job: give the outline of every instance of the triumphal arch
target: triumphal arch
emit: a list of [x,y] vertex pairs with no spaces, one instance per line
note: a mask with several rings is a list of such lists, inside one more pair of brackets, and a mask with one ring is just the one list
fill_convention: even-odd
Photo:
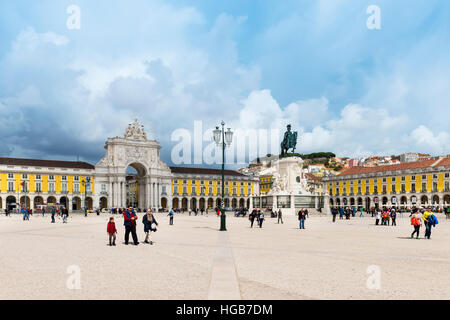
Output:
[[172,175],[171,171],[167,165],[160,160],[160,152],[161,146],[156,140],[148,139],[143,126],[136,120],[126,128],[123,137],[108,138],[105,144],[106,156],[99,161],[95,167],[95,182],[98,198],[98,204],[107,201],[107,207],[126,207],[127,203],[127,168],[131,167],[136,170],[135,180],[138,203],[137,204],[139,208],[157,208],[161,207],[161,198],[167,198],[168,203],[171,203],[171,194],[170,190]]

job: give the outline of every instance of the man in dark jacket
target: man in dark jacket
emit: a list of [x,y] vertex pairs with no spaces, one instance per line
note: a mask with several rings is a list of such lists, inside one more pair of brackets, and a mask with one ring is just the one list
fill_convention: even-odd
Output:
[[139,244],[138,239],[136,232],[136,221],[138,218],[132,207],[131,206],[128,210],[124,210],[123,214],[124,218],[125,234],[125,245],[128,245],[130,232],[131,232],[134,244],[137,245]]

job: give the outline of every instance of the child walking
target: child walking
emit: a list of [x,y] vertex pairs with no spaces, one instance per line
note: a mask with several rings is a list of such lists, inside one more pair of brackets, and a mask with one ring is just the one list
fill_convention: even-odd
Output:
[[116,246],[115,242],[116,238],[117,231],[114,220],[114,217],[110,217],[110,219],[107,226],[107,232],[109,236],[109,246]]

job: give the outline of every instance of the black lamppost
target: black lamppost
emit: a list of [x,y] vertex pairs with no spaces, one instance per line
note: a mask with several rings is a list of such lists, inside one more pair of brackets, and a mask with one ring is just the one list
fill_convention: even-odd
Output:
[[224,201],[225,175],[225,147],[231,145],[233,136],[233,133],[229,127],[226,133],[224,127],[225,123],[222,120],[221,124],[222,128],[220,130],[218,125],[214,131],[213,129],[213,136],[214,140],[218,146],[222,146],[222,188],[221,195],[222,193],[221,212],[221,222],[220,231],[226,231],[226,224],[225,205]]
[[82,181],[82,185],[84,186],[85,192],[84,206],[85,216],[87,216],[87,187],[90,183],[91,182],[91,178],[90,177],[86,177],[86,179]]

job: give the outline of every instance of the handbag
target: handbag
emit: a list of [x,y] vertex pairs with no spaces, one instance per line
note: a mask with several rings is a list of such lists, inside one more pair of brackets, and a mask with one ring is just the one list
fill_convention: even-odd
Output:
[[154,223],[151,224],[151,229],[154,231],[156,231],[156,224]]

